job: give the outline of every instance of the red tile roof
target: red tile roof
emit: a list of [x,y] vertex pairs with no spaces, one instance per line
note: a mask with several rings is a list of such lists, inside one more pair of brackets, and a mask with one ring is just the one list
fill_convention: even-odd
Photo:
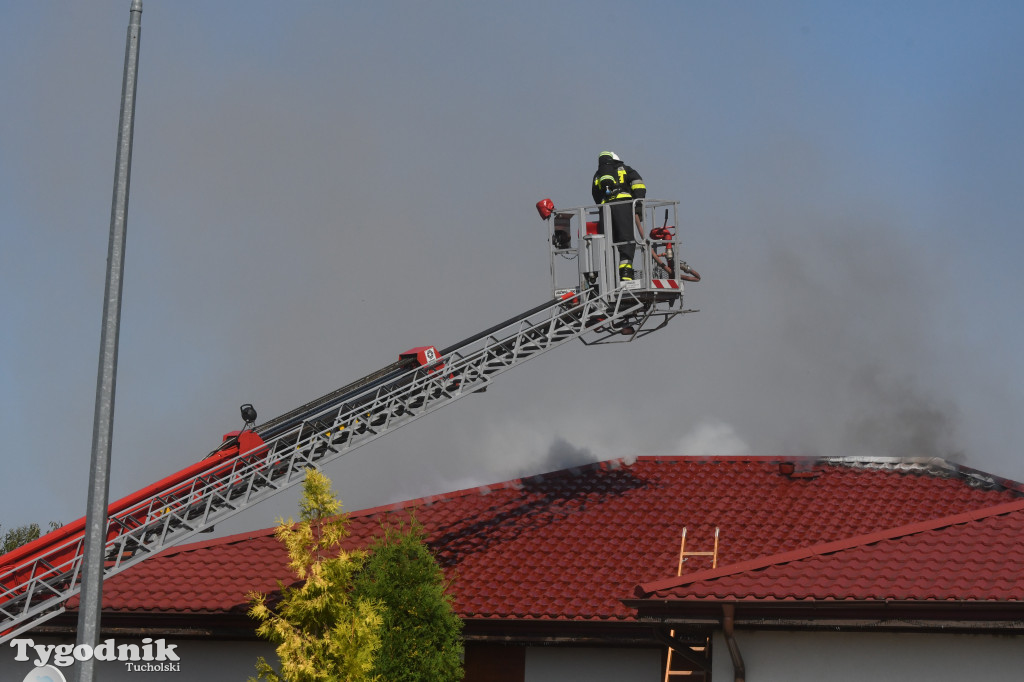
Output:
[[[780,472],[780,458],[735,458],[644,457],[632,462],[617,460],[351,513],[351,545],[361,544],[380,531],[381,519],[401,520],[414,510],[452,584],[458,612],[467,619],[613,621],[634,620],[634,611],[619,601],[632,596],[636,585],[676,574],[680,529],[688,527],[687,549],[710,549],[715,526],[721,528],[719,566],[728,566],[992,507],[1019,498],[1014,485],[939,461],[876,460],[869,463],[794,460],[797,469],[790,475]],[[246,609],[245,594],[252,590],[272,592],[287,575],[284,551],[268,530],[195,543],[170,549],[105,582],[104,612],[126,614],[242,614]],[[873,591],[867,583],[852,595],[863,599]],[[829,585],[815,580],[814,586],[827,594]],[[956,563],[949,563],[944,571],[951,574]]]
[[806,600],[877,602],[896,601],[959,601],[1024,602],[1024,499],[934,520],[917,523],[693,573],[637,586],[636,596],[677,601],[780,602]]

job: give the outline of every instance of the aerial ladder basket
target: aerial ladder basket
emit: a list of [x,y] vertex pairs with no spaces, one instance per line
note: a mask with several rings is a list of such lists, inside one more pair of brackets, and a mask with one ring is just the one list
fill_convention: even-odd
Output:
[[680,258],[681,244],[678,232],[678,202],[653,199],[634,200],[634,212],[637,216],[633,279],[626,281],[619,281],[617,248],[624,243],[614,242],[609,231],[602,227],[611,224],[611,204],[592,205],[563,209],[556,208],[550,198],[536,203],[538,212],[549,228],[549,257],[553,297],[567,299],[585,292],[613,300],[623,297],[645,302],[642,314],[628,318],[619,317],[610,323],[597,317],[596,330],[607,333],[583,340],[587,344],[631,341],[663,327],[678,313],[694,311],[681,309],[685,282],[700,282],[700,274]]

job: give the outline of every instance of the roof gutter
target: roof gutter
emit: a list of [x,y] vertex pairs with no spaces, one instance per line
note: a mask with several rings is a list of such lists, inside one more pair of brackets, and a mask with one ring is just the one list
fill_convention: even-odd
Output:
[[734,682],[745,682],[745,666],[736,641],[734,632],[735,620],[735,605],[730,603],[722,606],[723,612],[722,622],[723,632],[732,661],[734,673]]

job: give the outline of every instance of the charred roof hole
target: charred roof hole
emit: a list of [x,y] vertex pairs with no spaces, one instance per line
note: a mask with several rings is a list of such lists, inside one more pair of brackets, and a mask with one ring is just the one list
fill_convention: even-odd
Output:
[[780,474],[792,479],[813,479],[818,477],[824,473],[824,469],[816,468],[811,464],[806,462],[790,461],[780,461],[778,464],[778,470]]

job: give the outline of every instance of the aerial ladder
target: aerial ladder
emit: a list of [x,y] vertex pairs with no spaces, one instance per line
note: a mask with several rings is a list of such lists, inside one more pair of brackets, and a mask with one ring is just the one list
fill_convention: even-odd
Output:
[[[678,202],[646,199],[638,210],[649,229],[637,244],[635,278],[619,282],[615,246],[600,226],[610,224],[609,205],[558,209],[547,198],[536,205],[547,227],[550,250],[552,299],[440,351],[434,346],[419,346],[402,353],[394,363],[258,426],[252,405],[242,405],[243,429],[226,434],[219,447],[197,463],[108,505],[104,580],[204,531],[279,492],[302,482],[307,467],[317,468],[465,396],[485,390],[497,376],[545,352],[578,338],[586,345],[634,341],[666,326],[673,318],[692,311],[683,308],[684,282],[700,281],[700,275],[679,258]],[[85,518],[65,525],[0,557],[0,644],[63,612],[66,601],[80,591],[84,554]]]

